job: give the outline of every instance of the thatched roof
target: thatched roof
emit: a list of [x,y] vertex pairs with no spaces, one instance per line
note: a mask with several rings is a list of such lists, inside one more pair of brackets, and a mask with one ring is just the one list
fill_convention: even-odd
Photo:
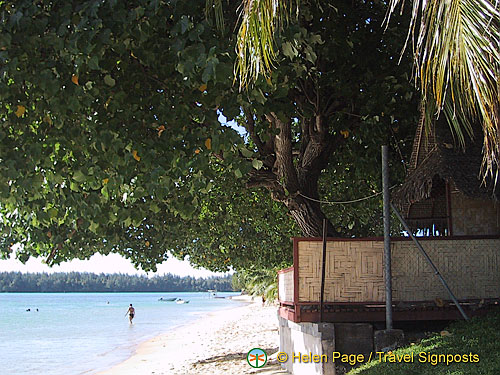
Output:
[[[422,155],[417,163],[409,173],[403,185],[392,193],[392,200],[406,215],[410,205],[430,197],[436,176],[448,182],[452,182],[454,187],[467,196],[473,198],[500,199],[500,189],[498,185],[493,193],[494,184],[490,181],[484,184],[480,174],[482,159],[482,147],[480,143],[481,137],[476,137],[476,142],[468,141],[465,151],[454,143],[450,132],[441,134],[436,134],[431,146],[426,148],[426,155]],[[415,148],[420,145],[414,144],[414,154],[418,153]],[[418,130],[415,142],[417,142]]]

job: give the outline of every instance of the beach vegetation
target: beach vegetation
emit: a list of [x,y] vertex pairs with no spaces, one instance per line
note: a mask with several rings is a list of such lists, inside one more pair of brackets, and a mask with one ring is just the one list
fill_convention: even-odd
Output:
[[437,375],[458,374],[462,375],[489,374],[497,374],[500,370],[500,357],[494,354],[500,352],[500,310],[496,309],[485,317],[475,317],[469,322],[462,321],[453,323],[443,331],[431,335],[427,338],[386,354],[392,354],[396,360],[405,356],[412,359],[408,361],[392,362],[381,360],[375,355],[375,359],[349,372],[348,375],[389,375],[394,374]]
[[273,301],[277,300],[278,294],[276,279],[276,273],[278,269],[275,268],[271,269],[257,269],[254,267],[252,268],[244,269],[233,274],[232,283],[234,290],[240,290],[246,294],[258,297],[262,297],[267,301]]
[[205,292],[209,290],[216,290],[222,292],[234,291],[232,284],[232,275],[203,278],[185,277],[169,274],[151,277],[123,274],[98,274],[77,272],[39,273],[0,272],[0,292],[118,292]]

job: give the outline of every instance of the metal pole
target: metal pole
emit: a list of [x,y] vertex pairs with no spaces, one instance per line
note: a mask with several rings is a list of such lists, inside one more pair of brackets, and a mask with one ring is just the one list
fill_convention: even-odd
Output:
[[392,294],[392,281],[391,258],[390,229],[390,206],[389,183],[388,151],[388,145],[382,145],[382,174],[383,196],[383,210],[384,232],[384,265],[385,287],[386,313],[386,329],[389,330],[393,328]]
[[417,247],[426,259],[434,271],[435,274],[439,279],[449,294],[452,300],[457,307],[461,314],[465,320],[469,320],[467,315],[461,306],[441,274],[419,242],[413,234],[406,222],[401,215],[395,206],[391,202],[391,206],[396,215],[409,235],[415,243]]
[[322,263],[321,285],[320,294],[320,322],[323,322],[324,294],[325,275],[326,263],[326,256],[327,234],[327,220],[323,218],[323,242]]

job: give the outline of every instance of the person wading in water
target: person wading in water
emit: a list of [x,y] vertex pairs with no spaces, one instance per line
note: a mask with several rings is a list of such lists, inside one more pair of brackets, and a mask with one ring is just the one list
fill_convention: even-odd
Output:
[[135,315],[135,310],[131,303],[128,309],[126,314],[130,315],[129,316],[130,325],[131,323],[132,325],[132,321]]

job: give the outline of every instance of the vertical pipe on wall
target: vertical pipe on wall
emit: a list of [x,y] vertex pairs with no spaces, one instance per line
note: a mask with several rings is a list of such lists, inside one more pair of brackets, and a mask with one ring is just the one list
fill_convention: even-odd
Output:
[[452,220],[451,200],[451,193],[450,184],[447,180],[446,183],[446,198],[447,204],[446,202],[447,208],[447,218],[448,232],[448,236],[453,236],[453,232],[452,225],[453,227]]
[[326,263],[326,256],[327,234],[327,220],[323,218],[323,235],[322,268],[321,280],[320,299],[320,322],[323,322],[324,296],[324,291]]
[[383,210],[384,232],[384,267],[385,289],[386,311],[386,329],[388,330],[393,328],[392,300],[392,281],[391,258],[390,229],[390,208],[389,177],[388,154],[388,145],[382,145],[382,173],[383,195]]

